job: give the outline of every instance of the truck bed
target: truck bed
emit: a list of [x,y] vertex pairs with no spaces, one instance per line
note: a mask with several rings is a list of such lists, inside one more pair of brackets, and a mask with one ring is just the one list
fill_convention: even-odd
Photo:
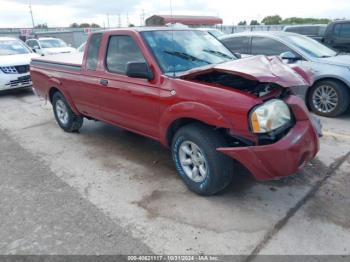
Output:
[[39,67],[42,66],[54,68],[58,69],[58,68],[71,70],[80,71],[82,66],[83,58],[83,53],[77,52],[78,53],[63,54],[51,55],[43,57],[32,59],[31,65]]

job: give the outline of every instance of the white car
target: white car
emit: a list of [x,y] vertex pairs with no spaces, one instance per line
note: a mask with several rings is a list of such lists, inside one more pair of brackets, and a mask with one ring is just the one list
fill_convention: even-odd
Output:
[[0,91],[12,89],[21,88],[31,87],[32,83],[29,71],[31,59],[40,56],[32,52],[23,42],[16,38],[0,37]]
[[198,30],[199,30],[207,32],[216,38],[217,38],[221,37],[225,35],[226,34],[221,31],[217,29],[213,28],[198,28]]
[[73,53],[78,51],[74,48],[67,45],[63,40],[56,38],[48,37],[44,37],[46,38],[31,39],[27,39],[26,43],[32,50],[38,54],[43,55],[41,56],[50,55],[64,53]]
[[77,49],[78,52],[84,52],[86,46],[86,42],[85,42],[81,44]]

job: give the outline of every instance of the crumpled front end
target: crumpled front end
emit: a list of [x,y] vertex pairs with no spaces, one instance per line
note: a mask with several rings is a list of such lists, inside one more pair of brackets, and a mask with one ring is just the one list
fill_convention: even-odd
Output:
[[294,174],[308,162],[314,158],[319,150],[319,145],[317,125],[313,123],[313,118],[310,116],[304,103],[300,98],[294,96],[290,96],[284,101],[288,104],[292,111],[295,119],[295,123],[288,133],[278,141],[272,144],[242,147],[218,148],[218,151],[221,152],[238,161],[248,169],[257,180],[270,180],[288,176]]

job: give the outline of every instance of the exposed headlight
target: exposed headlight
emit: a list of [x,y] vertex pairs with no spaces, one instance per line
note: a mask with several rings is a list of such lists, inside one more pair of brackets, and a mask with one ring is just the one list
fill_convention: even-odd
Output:
[[267,102],[257,107],[251,112],[250,119],[252,129],[254,133],[267,133],[277,129],[289,123],[292,119],[290,110],[286,103],[280,100],[275,99]]

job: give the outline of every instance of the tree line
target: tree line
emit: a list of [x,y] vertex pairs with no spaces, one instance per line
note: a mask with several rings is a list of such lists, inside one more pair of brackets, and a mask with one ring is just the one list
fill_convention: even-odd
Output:
[[90,23],[92,24],[86,23],[77,24],[79,23],[73,23],[68,27],[73,28],[100,28],[101,26],[95,23]]
[[[258,25],[263,24],[267,25],[294,24],[327,24],[332,21],[331,20],[326,18],[308,18],[292,17],[283,19],[281,16],[277,15],[272,15],[274,16],[267,16],[261,20],[261,22],[256,21],[258,20],[251,20],[250,25]],[[248,25],[248,21],[241,21],[237,24],[240,25]]]

